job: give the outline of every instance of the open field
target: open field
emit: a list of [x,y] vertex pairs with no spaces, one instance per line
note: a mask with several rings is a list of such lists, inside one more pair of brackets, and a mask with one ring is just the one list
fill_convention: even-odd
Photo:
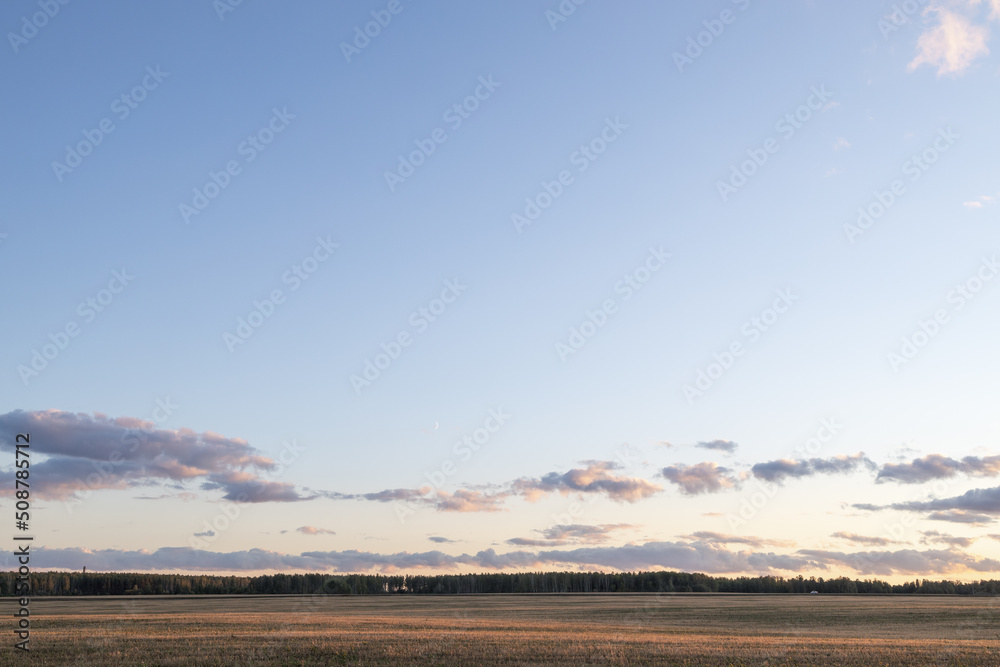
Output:
[[[7,631],[0,652],[0,663],[48,665],[264,665],[478,665],[587,664],[636,665],[1000,665],[1000,597],[876,597],[611,594],[607,595],[375,596],[233,596],[39,598],[32,600],[31,657],[13,649],[13,631]],[[14,599],[0,600],[9,630],[14,630]]]

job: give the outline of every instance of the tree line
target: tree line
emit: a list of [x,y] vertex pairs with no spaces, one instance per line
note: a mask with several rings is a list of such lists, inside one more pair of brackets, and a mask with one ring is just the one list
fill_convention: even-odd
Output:
[[[660,571],[656,572],[553,572],[411,575],[356,574],[334,575],[312,573],[247,576],[135,573],[36,572],[31,575],[31,596],[109,595],[250,594],[342,594],[347,595],[402,594],[586,593],[757,593],[806,594],[816,591],[823,594],[925,594],[1000,595],[1000,581],[986,580],[971,582],[916,580],[897,585],[875,579],[821,578],[759,576],[722,577],[703,574]],[[0,596],[14,595],[15,572],[0,573]]]

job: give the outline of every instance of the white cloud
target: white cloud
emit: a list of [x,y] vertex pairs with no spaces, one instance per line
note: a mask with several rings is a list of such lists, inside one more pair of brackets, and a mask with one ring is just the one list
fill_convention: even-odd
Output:
[[[908,69],[912,71],[924,64],[937,68],[938,76],[948,74],[962,74],[979,58],[989,54],[987,43],[990,38],[990,29],[985,25],[976,25],[971,18],[956,11],[962,3],[953,3],[947,8],[940,4],[930,7],[924,12],[925,16],[934,15],[938,22],[919,37],[918,44],[918,54],[909,64]],[[998,0],[991,0],[991,13],[996,17]],[[973,0],[969,5],[974,6],[979,5],[979,0]]]
[[[996,203],[996,198],[988,195],[983,195],[976,199],[965,202],[963,202],[963,206],[973,209],[981,209],[986,205],[990,205]],[[1000,2],[1000,0],[996,1]]]

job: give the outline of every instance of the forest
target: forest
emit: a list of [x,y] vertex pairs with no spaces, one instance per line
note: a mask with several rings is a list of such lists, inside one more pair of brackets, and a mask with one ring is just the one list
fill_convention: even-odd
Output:
[[[878,579],[818,578],[759,576],[721,577],[697,573],[659,572],[551,572],[413,575],[356,574],[334,575],[313,573],[246,576],[227,576],[196,574],[41,572],[30,574],[30,596],[119,595],[179,595],[202,594],[246,595],[277,594],[378,595],[400,594],[433,595],[514,593],[741,593],[808,594],[814,591],[824,594],[853,594],[897,595],[922,594],[999,595],[1000,580],[969,582],[917,580],[894,585]],[[13,596],[17,572],[0,573],[0,596]]]

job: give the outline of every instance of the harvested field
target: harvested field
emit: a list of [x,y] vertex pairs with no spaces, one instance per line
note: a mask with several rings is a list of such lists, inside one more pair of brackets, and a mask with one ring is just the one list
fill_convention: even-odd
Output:
[[[609,595],[375,596],[231,596],[38,598],[32,601],[31,663],[41,665],[221,665],[244,664],[311,665],[531,665],[535,664],[682,665],[1000,665],[1000,605],[994,597],[878,597],[613,594]],[[10,638],[2,650],[2,664],[26,664]],[[13,600],[6,599],[4,615],[12,621]]]

